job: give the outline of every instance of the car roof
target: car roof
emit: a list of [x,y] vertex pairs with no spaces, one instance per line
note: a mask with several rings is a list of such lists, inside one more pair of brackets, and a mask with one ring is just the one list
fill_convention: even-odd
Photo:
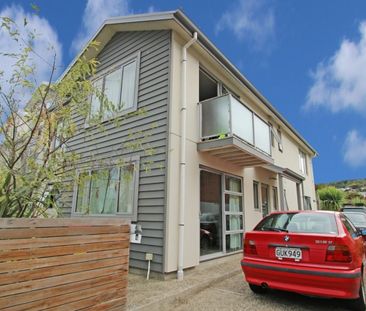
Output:
[[305,210],[301,210],[299,211],[280,211],[270,213],[272,214],[290,214],[307,213],[325,214],[333,214],[337,215],[341,213],[337,211],[318,210],[309,210],[303,211]]

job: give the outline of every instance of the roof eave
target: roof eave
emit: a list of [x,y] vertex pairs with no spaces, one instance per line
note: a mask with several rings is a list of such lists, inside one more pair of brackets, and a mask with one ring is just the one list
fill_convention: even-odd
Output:
[[313,157],[317,155],[316,151],[298,132],[273,106],[245,77],[218,49],[203,33],[180,9],[175,11],[170,11],[159,13],[151,13],[125,16],[109,18],[101,25],[94,35],[84,46],[80,53],[78,53],[74,59],[59,78],[58,81],[62,80],[70,69],[73,67],[77,60],[85,54],[90,43],[96,40],[99,34],[103,31],[105,27],[125,23],[136,23],[169,20],[174,20],[184,27],[191,34],[198,32],[198,41],[205,47],[241,82],[282,122],[290,129],[299,140],[303,142],[308,149],[313,153]]

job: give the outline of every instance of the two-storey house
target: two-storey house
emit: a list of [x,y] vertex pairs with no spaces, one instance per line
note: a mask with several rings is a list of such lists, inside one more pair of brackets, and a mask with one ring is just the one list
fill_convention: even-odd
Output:
[[[101,44],[100,52],[82,50],[78,56],[97,57],[101,64],[93,82],[119,108],[114,113],[104,112],[104,131],[91,130],[83,118],[78,119],[80,130],[68,145],[73,150],[80,154],[82,164],[78,173],[94,177],[81,184],[76,182],[73,191],[64,192],[64,214],[71,217],[94,216],[124,217],[141,226],[142,239],[140,244],[131,244],[130,270],[143,270],[147,268],[146,253],[153,253],[152,271],[164,275],[176,271],[181,279],[185,268],[198,266],[202,261],[238,252],[242,249],[243,232],[250,230],[264,216],[274,211],[289,210],[316,209],[312,159],[317,153],[309,144],[210,41],[185,14],[178,11],[112,18],[104,22],[93,38]],[[99,102],[92,97],[90,115],[101,110]],[[142,148],[130,148],[142,134]],[[113,119],[124,117],[120,124]],[[142,109],[144,113],[132,113]]]

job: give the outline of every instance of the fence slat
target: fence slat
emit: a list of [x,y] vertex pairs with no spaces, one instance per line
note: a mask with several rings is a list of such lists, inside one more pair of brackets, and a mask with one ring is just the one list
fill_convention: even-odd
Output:
[[129,225],[130,221],[119,218],[107,218],[85,217],[80,218],[67,218],[45,219],[30,219],[0,218],[0,228],[36,228],[59,227],[67,227],[84,226],[88,227],[101,226],[120,226]]
[[77,239],[73,236],[59,237],[33,238],[29,239],[3,240],[0,240],[0,249],[6,250],[7,249],[37,248],[40,247],[47,247],[50,245],[58,246],[75,244],[90,243],[109,241],[118,241],[127,240],[127,236],[122,234],[118,234],[112,233],[113,234],[91,235],[79,235]]
[[127,250],[125,249],[117,249],[115,250],[108,250],[96,252],[88,253],[75,253],[71,255],[66,255],[62,257],[62,262],[60,262],[60,256],[53,257],[39,258],[17,261],[9,261],[0,263],[0,274],[11,270],[14,272],[31,269],[36,269],[49,267],[69,264],[95,260],[105,259],[124,256],[128,255]]
[[34,228],[30,228],[0,229],[0,240],[29,238],[36,237],[44,238],[45,237],[77,236],[81,234],[84,235],[93,235],[107,233],[124,233],[128,232],[129,228],[127,226],[123,227],[113,226],[100,226],[88,227],[74,226],[70,231],[70,227],[66,227]]
[[124,241],[101,242],[85,244],[77,245],[67,245],[56,247],[39,248],[35,249],[7,250],[0,251],[0,262],[5,261],[9,261],[26,259],[33,258],[39,258],[55,256],[60,256],[77,253],[91,252],[103,250],[112,250],[122,248],[128,248],[129,241]]

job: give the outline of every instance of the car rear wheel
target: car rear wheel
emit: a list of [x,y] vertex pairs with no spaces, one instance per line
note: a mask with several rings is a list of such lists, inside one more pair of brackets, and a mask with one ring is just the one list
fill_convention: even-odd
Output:
[[359,298],[354,300],[353,299],[352,308],[355,311],[365,311],[366,309],[366,294],[365,283],[363,277],[361,277],[359,293]]
[[252,284],[249,284],[250,289],[255,293],[258,294],[265,294],[267,292],[267,288],[264,288],[264,287]]

